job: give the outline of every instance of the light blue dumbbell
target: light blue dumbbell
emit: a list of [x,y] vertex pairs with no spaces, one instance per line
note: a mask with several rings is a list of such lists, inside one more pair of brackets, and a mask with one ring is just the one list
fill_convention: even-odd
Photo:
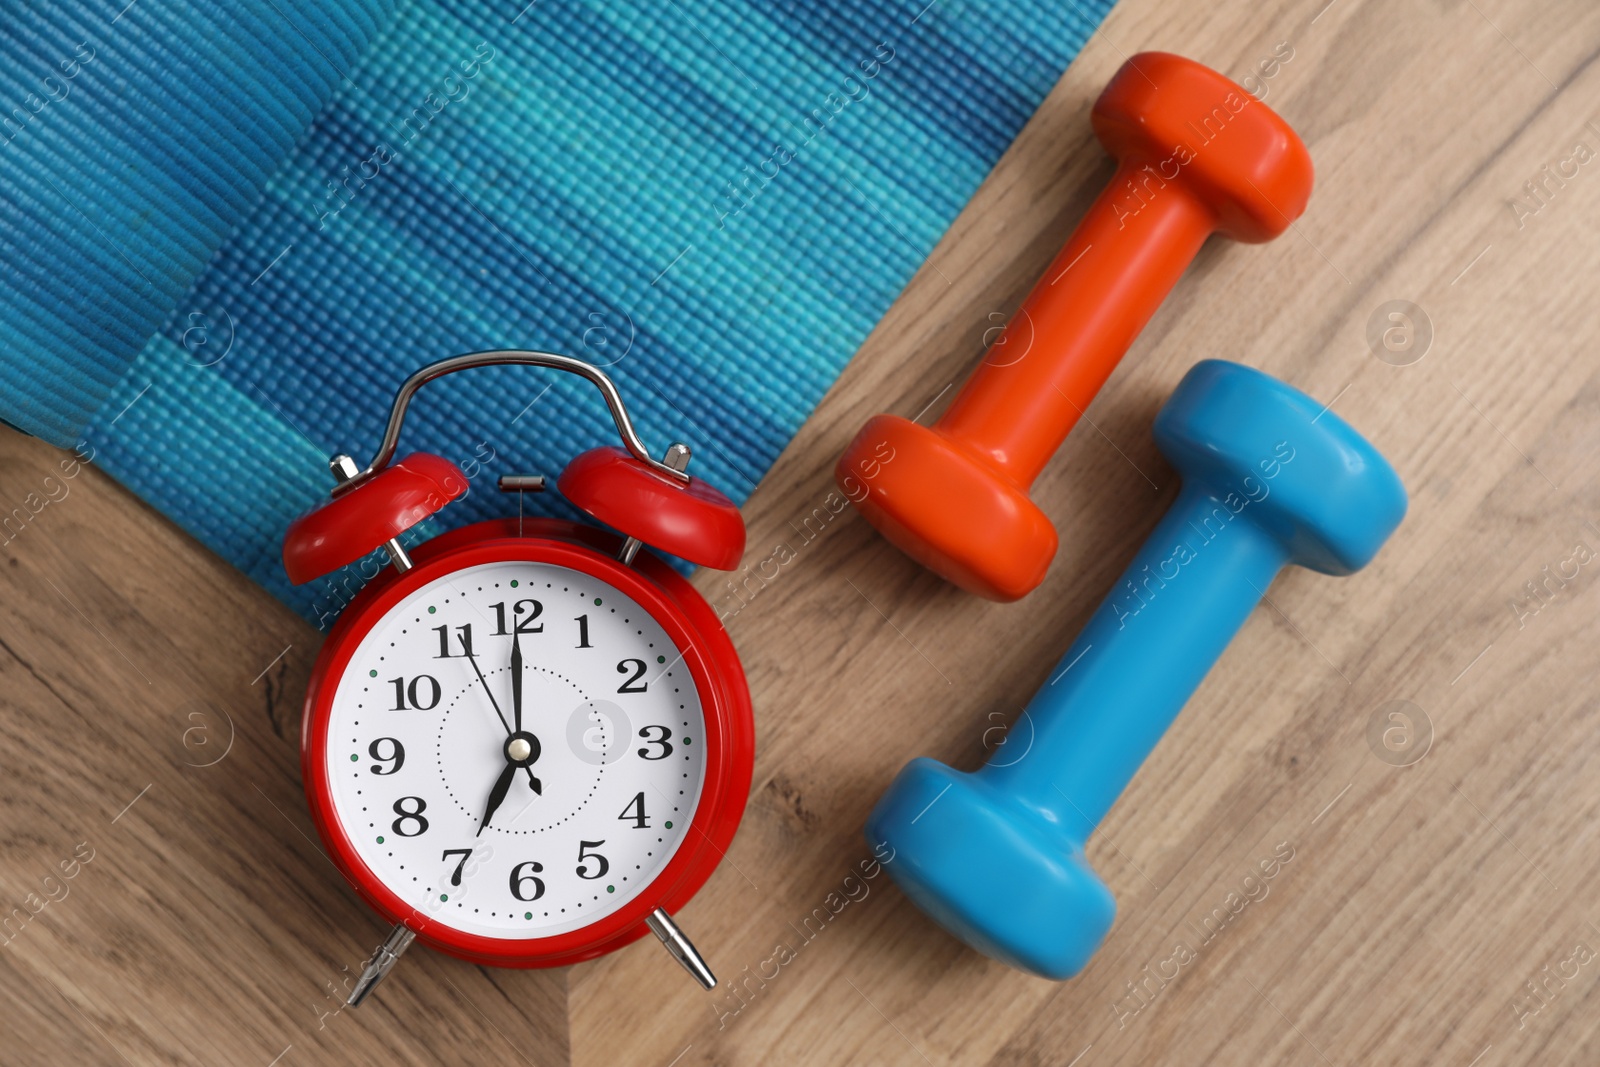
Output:
[[867,840],[893,849],[887,869],[910,898],[945,928],[985,954],[1040,976],[1063,980],[1080,972],[1105,938],[1116,912],[1113,896],[1085,861],[1084,843],[1281,570],[1289,563],[1337,576],[1365,566],[1406,513],[1406,492],[1390,464],[1360,435],[1323,405],[1268,375],[1236,364],[1211,359],[1191,368],[1154,421],[1155,441],[1184,480],[1177,499],[1030,704],[1007,744],[979,772],[963,773],[923,757],[904,767],[867,820]]

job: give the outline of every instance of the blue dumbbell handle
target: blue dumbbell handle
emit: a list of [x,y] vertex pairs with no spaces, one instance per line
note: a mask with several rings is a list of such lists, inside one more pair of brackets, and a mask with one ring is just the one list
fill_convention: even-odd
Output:
[[1060,827],[1073,840],[1081,843],[1098,824],[1254,608],[1288,558],[1287,548],[1252,521],[1252,503],[1234,512],[1205,485],[1190,483],[1183,486],[1176,500],[1034,698],[979,776]]

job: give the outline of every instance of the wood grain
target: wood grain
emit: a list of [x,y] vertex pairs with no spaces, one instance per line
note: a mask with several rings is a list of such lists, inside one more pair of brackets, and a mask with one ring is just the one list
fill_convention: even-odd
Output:
[[[319,853],[297,779],[298,704],[319,636],[90,465],[0,550],[0,718],[9,775],[0,799],[0,984],[10,1005],[5,1063],[252,1063],[907,1064],[1593,1064],[1600,1056],[1600,899],[1596,574],[1600,572],[1600,159],[1555,182],[1540,169],[1600,147],[1600,9],[1572,0],[1314,0],[1309,4],[1123,0],[751,499],[747,569],[695,579],[709,599],[727,606],[756,700],[760,746],[750,811],[723,867],[679,918],[724,980],[704,995],[649,941],[569,972],[488,971],[418,950],[361,1010],[334,1013],[338,991],[383,932]],[[1188,366],[1207,356],[1254,364],[1325,400],[1392,458],[1412,494],[1411,515],[1373,565],[1349,580],[1286,572],[1091,841],[1088,856],[1119,898],[1118,925],[1085,974],[1063,985],[1024,977],[965,949],[934,927],[870,864],[860,825],[893,773],[915,754],[980,764],[1173,497],[1176,481],[1148,437],[1152,415]],[[1304,135],[1318,167],[1318,190],[1293,233],[1260,248],[1210,243],[1034,489],[1064,536],[1046,586],[1012,606],[971,599],[914,567],[832,496],[831,463],[863,419],[881,410],[933,418],[982,350],[984,332],[1013,311],[1112,170],[1087,129],[1087,107],[1126,54],[1151,47],[1182,51],[1241,79],[1285,42],[1294,54],[1265,84],[1268,101]],[[1432,322],[1432,346],[1408,367],[1375,359],[1364,336],[1375,309],[1393,298],[1416,302]],[[1414,702],[1434,732],[1426,757],[1401,768],[1374,754],[1368,723],[1391,700]],[[16,504],[40,488],[64,455],[11,433],[0,435],[0,495]],[[1272,856],[1275,877],[1245,883]]]

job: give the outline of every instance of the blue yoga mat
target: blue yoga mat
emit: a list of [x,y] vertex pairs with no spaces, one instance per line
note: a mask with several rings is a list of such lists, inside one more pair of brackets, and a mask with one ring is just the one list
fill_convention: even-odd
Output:
[[[0,190],[8,202],[0,223],[0,418],[60,445],[84,440],[102,467],[314,622],[327,626],[343,601],[339,580],[289,587],[277,555],[287,522],[326,495],[328,454],[372,456],[396,385],[417,366],[475,348],[526,347],[577,355],[607,367],[652,449],[683,439],[695,450],[693,470],[740,501],[749,494],[1109,8],[1111,0],[825,0],[815,3],[685,0],[645,3],[269,0],[265,5],[173,0],[6,3],[0,16]],[[584,382],[526,368],[499,368],[446,378],[422,391],[400,445],[460,462],[473,489],[418,533],[516,511],[492,486],[498,472],[556,472],[578,452],[615,439],[600,399]],[[554,493],[528,499],[529,512],[573,514]]]

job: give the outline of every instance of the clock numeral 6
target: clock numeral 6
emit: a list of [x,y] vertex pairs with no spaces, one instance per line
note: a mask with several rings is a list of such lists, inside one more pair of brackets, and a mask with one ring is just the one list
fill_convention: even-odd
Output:
[[622,660],[617,666],[617,672],[624,674],[632,673],[617,690],[618,693],[642,693],[647,691],[648,683],[639,682],[647,670],[644,660],[635,658]]
[[[510,873],[510,891],[513,897],[522,902],[531,902],[541,898],[545,890],[544,882],[534,875],[543,871],[542,865],[534,861],[527,861],[514,866]],[[525,895],[524,890],[528,883],[532,883],[532,895]],[[525,868],[535,873],[523,873]]]
[[396,706],[389,710],[402,711],[410,709],[427,711],[437,707],[442,695],[440,684],[433,676],[419,675],[407,683],[402,676],[388,681],[395,687]]
[[[578,857],[579,863],[574,872],[581,878],[592,880],[604,877],[609,870],[609,861],[603,856],[590,850],[605,844],[604,840],[598,841],[580,841],[580,848]],[[598,867],[591,873],[587,865],[588,860],[597,861]]]
[[[403,837],[414,837],[426,833],[430,823],[422,814],[427,808],[426,802],[421,797],[411,797],[403,797],[393,803],[393,810],[399,817],[394,820],[391,827],[394,833]],[[409,832],[404,828],[409,823],[416,823],[416,829]],[[406,806],[409,802],[414,804],[414,809],[408,810]]]
[[[396,738],[385,737],[374,740],[369,746],[368,754],[376,763],[368,769],[371,773],[382,776],[397,773],[403,765],[405,758],[405,752],[402,744]],[[389,755],[382,754],[378,748],[387,741],[390,748]],[[378,764],[392,764],[386,768],[376,765]]]
[[[647,747],[637,748],[637,754],[644,759],[653,761],[664,759],[672,753],[673,747],[670,741],[671,731],[667,726],[651,725],[640,728],[637,735],[647,742]],[[660,753],[652,755],[649,746],[660,746]],[[659,737],[651,737],[651,731],[659,731]]]

